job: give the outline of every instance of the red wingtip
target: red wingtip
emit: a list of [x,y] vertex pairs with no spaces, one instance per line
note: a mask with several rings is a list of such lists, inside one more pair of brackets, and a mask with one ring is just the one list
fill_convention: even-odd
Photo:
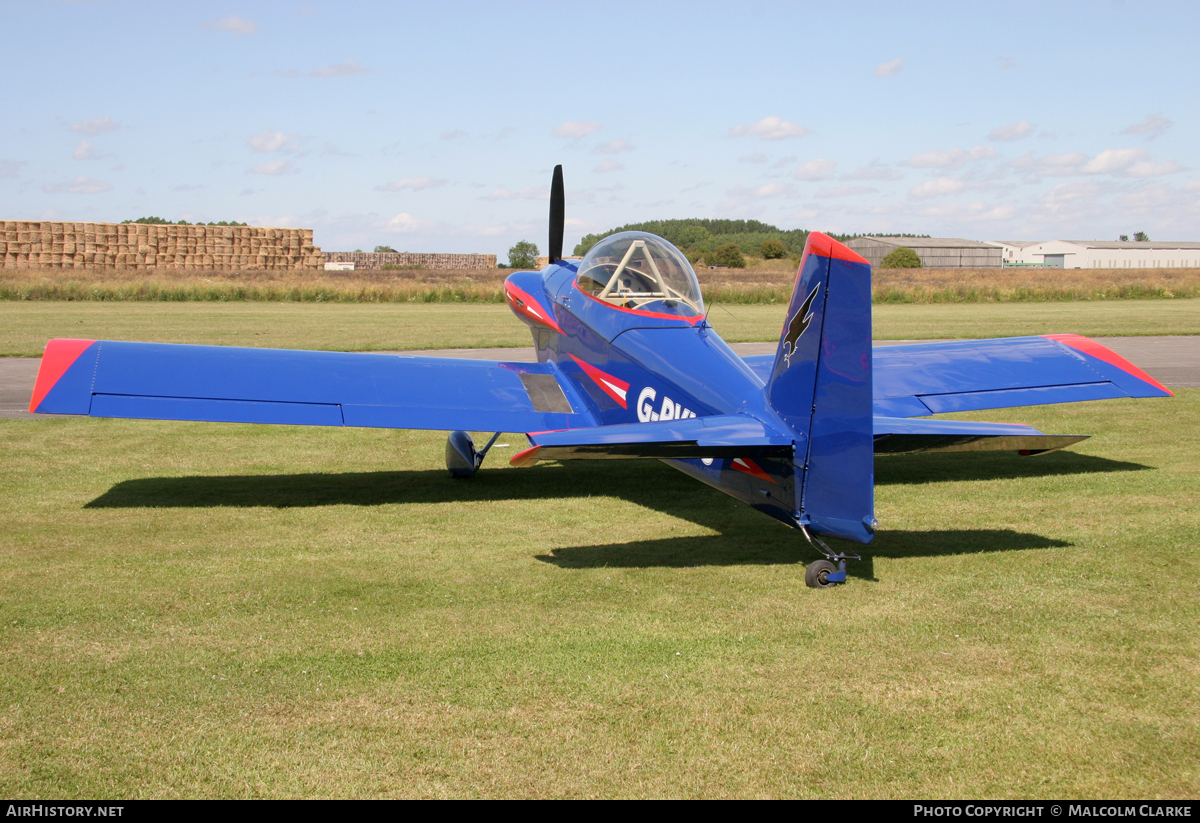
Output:
[[1175,396],[1172,392],[1148,374],[1127,360],[1098,342],[1077,334],[1048,334],[1043,336],[1061,343],[1115,366],[1159,389],[1169,396]]
[[63,339],[53,339],[46,345],[39,369],[29,408],[30,413],[35,412],[46,395],[86,349],[96,342],[95,340]]
[[510,466],[521,468],[532,466],[537,462],[537,452],[543,447],[539,446],[533,446],[515,454],[510,461]]
[[869,264],[869,261],[838,241],[821,232],[811,232],[806,241],[804,253],[811,253],[819,256],[861,263]]

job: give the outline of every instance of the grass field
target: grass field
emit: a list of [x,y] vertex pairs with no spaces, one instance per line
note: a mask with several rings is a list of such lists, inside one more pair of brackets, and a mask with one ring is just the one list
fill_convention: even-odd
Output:
[[[0,300],[36,301],[49,300],[93,301],[224,302],[385,303],[434,302],[503,303],[503,280],[512,269],[360,271],[336,274],[322,271],[250,271],[244,272],[171,270],[0,269]],[[1017,268],[983,269],[876,269],[873,273],[873,300],[878,303],[1028,302],[1090,299],[1169,298],[1200,297],[1200,269],[1169,268],[1073,270]],[[696,269],[706,300],[732,304],[786,302],[791,293],[796,271],[795,260],[758,261],[744,269]]]
[[[320,304],[247,302],[138,302],[0,301],[0,356],[39,356],[47,340],[57,337],[356,351],[531,346],[529,332],[504,304]],[[876,339],[977,338],[1063,332],[1100,336],[1200,334],[1200,299],[903,305],[875,305],[874,330]],[[780,305],[734,305],[710,308],[709,321],[729,342],[778,340],[785,309]]]
[[514,434],[471,482],[447,478],[440,433],[78,419],[0,420],[0,691],[0,795],[11,797],[838,797],[1195,798],[1200,791],[1199,470],[1200,390],[1171,399],[1101,402],[987,412],[986,420],[1026,422],[1048,432],[1096,435],[1068,451],[1028,459],[1005,454],[896,456],[877,460],[877,513],[883,529],[847,585],[828,592],[805,588],[802,564],[812,560],[793,531],[654,461],[586,461],[521,470],[504,467],[523,440]]

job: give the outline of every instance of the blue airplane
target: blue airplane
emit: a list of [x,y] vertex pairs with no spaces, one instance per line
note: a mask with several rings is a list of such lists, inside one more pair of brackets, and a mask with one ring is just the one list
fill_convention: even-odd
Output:
[[[564,194],[561,165],[554,170],[550,209],[550,263],[541,271],[514,272],[504,283],[505,296],[514,314],[529,326],[537,353],[536,363],[389,355],[57,339],[47,344],[30,405],[32,412],[100,417],[447,430],[446,466],[454,476],[473,477],[500,432],[526,432],[530,445],[510,460],[520,468],[548,459],[656,458],[800,531],[825,558],[807,565],[807,584],[820,589],[845,582],[847,554],[828,547],[826,537],[867,545],[877,531],[873,495],[875,454],[1006,450],[1029,456],[1054,451],[1084,439],[1081,435],[1046,435],[1028,426],[929,419],[932,414],[1111,398],[1171,396],[1171,392],[1132,364],[1096,342],[1071,334],[872,348],[870,264],[824,233],[809,234],[775,355],[739,357],[709,325],[696,274],[684,255],[664,239],[644,232],[622,232],[602,239],[580,260],[563,260]],[[467,431],[498,433],[479,450]]]

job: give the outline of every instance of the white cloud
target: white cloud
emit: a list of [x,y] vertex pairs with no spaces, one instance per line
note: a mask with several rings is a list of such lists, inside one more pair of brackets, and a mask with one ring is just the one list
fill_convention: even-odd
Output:
[[120,128],[120,123],[112,120],[111,116],[105,115],[105,116],[84,121],[80,123],[72,124],[70,130],[90,136],[106,131],[116,130]]
[[211,30],[226,31],[238,36],[245,36],[257,32],[257,25],[254,20],[240,17],[235,14],[225,18],[210,20],[202,24],[203,28]]
[[816,209],[807,208],[795,212],[791,215],[792,219],[797,221],[810,220],[818,216],[821,213]]
[[1165,175],[1180,171],[1181,167],[1172,162],[1157,164],[1150,161],[1148,153],[1144,149],[1133,148],[1102,151],[1082,168],[1083,173],[1094,174],[1102,174],[1106,173],[1124,177],[1148,177]]
[[1105,192],[1105,187],[1097,183],[1080,181],[1082,182],[1062,183],[1055,186],[1039,198],[1039,202],[1046,206],[1055,207],[1078,201],[1092,201]]
[[818,191],[815,196],[819,198],[833,198],[855,196],[864,194],[877,192],[877,189],[871,187],[851,186],[840,186],[829,188],[823,188]]
[[18,177],[18,173],[21,165],[24,165],[24,162],[20,161],[0,160],[0,178],[14,178]]
[[1011,205],[993,205],[980,202],[966,204],[956,203],[941,205],[931,205],[923,208],[918,212],[924,217],[937,217],[952,222],[964,222],[968,223],[1001,221],[1012,219],[1015,214],[1015,208]]
[[445,131],[440,134],[440,138],[446,140],[454,140],[468,136],[466,131],[456,129],[456,130]]
[[1168,175],[1183,170],[1183,168],[1175,163],[1170,161],[1159,164],[1155,164],[1149,161],[1143,161],[1132,164],[1126,171],[1124,176],[1141,178]]
[[792,195],[792,188],[784,183],[774,182],[760,185],[750,190],[741,186],[737,186],[729,190],[727,194],[732,197],[763,199]]
[[1037,159],[1032,151],[1012,161],[1009,165],[1015,168],[1028,171],[1034,174],[1042,176],[1072,176],[1080,174],[1082,166],[1087,160],[1087,156],[1080,152],[1070,152],[1046,155]]
[[591,133],[603,128],[603,124],[598,122],[566,121],[553,130],[554,134],[559,137],[568,138],[577,140]]
[[83,140],[74,150],[73,155],[73,159],[93,159],[97,157],[93,144],[87,140]]
[[518,192],[514,192],[507,189],[500,188],[495,190],[490,194],[480,199],[492,201],[525,199],[526,200],[549,200],[549,187],[529,187]]
[[373,69],[358,65],[353,59],[348,59],[342,63],[326,65],[310,71],[309,74],[314,77],[346,77],[373,72]]
[[407,189],[415,191],[439,187],[446,185],[447,181],[443,179],[437,179],[429,177],[415,177],[413,178],[405,178],[383,185],[375,187],[376,190],[383,191],[399,191]]
[[892,181],[902,179],[903,175],[885,165],[879,164],[877,160],[873,160],[869,165],[861,167],[850,173],[843,175],[838,179],[846,181],[867,180],[887,180]]
[[428,230],[434,225],[432,222],[416,218],[408,213],[399,213],[392,218],[386,223],[385,230],[391,233],[409,233]]
[[290,162],[285,160],[276,160],[256,165],[249,169],[248,173],[254,174],[273,175],[282,175],[290,173],[295,170]]
[[963,190],[965,184],[960,179],[941,177],[927,181],[912,188],[908,196],[913,199],[923,199],[957,193]]
[[738,158],[740,162],[756,164],[767,162],[768,158],[766,155],[755,151],[754,153]]
[[1161,112],[1148,115],[1142,122],[1128,126],[1120,134],[1143,134],[1147,135],[1147,139],[1153,139],[1159,136],[1172,125],[1172,121],[1164,117]]
[[299,136],[286,134],[280,131],[272,131],[268,129],[260,134],[246,138],[246,143],[252,150],[262,153],[280,152],[289,153],[294,152],[298,146]]
[[[1196,179],[1189,182],[1183,186],[1183,191],[1200,191],[1200,179]],[[2,168],[4,164],[0,164],[0,168]]]
[[602,173],[621,170],[625,167],[622,164],[611,158],[607,158],[595,167],[593,171],[597,173]]
[[810,133],[808,129],[795,123],[789,122],[777,116],[768,116],[750,125],[737,125],[730,130],[729,135],[733,137],[756,135],[765,140],[777,140],[804,136]]
[[1017,63],[1010,57],[1001,56],[996,58],[996,62],[999,69],[1004,70],[1009,70],[1017,67]]
[[1039,176],[1072,176],[1090,174],[1109,174],[1116,177],[1141,178],[1168,175],[1184,169],[1174,162],[1154,163],[1146,150],[1139,148],[1104,150],[1089,160],[1084,153],[1076,152],[1047,155],[1039,159],[1031,152],[1013,161],[1010,165],[1015,168],[1029,171]]
[[623,152],[634,150],[635,147],[627,141],[622,139],[616,139],[595,148],[593,153],[606,154],[617,154]]
[[1017,122],[998,127],[990,131],[988,135],[989,139],[995,141],[1008,141],[1017,140],[1027,136],[1031,133],[1034,127],[1026,120]]
[[822,158],[818,158],[801,164],[797,169],[794,175],[795,179],[805,181],[818,181],[828,179],[834,172],[838,163],[834,161]]
[[879,77],[892,76],[900,73],[903,69],[903,58],[898,58],[892,61],[878,65],[874,70],[874,74]]
[[960,167],[969,161],[974,161],[993,157],[997,154],[992,147],[984,146],[979,146],[968,150],[958,149],[924,152],[913,155],[909,160],[904,161],[903,165],[918,168],[931,168],[948,169]]
[[74,180],[58,184],[47,184],[43,186],[43,191],[49,193],[65,193],[88,194],[104,192],[113,189],[112,184],[84,176],[78,176]]

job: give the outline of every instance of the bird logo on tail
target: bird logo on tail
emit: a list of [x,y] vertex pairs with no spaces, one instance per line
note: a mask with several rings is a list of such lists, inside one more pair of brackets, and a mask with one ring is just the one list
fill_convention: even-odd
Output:
[[810,309],[820,286],[819,282],[809,294],[799,309],[789,321],[784,339],[784,351],[785,369],[790,367],[790,358],[795,352],[798,340],[808,328],[813,315]]

